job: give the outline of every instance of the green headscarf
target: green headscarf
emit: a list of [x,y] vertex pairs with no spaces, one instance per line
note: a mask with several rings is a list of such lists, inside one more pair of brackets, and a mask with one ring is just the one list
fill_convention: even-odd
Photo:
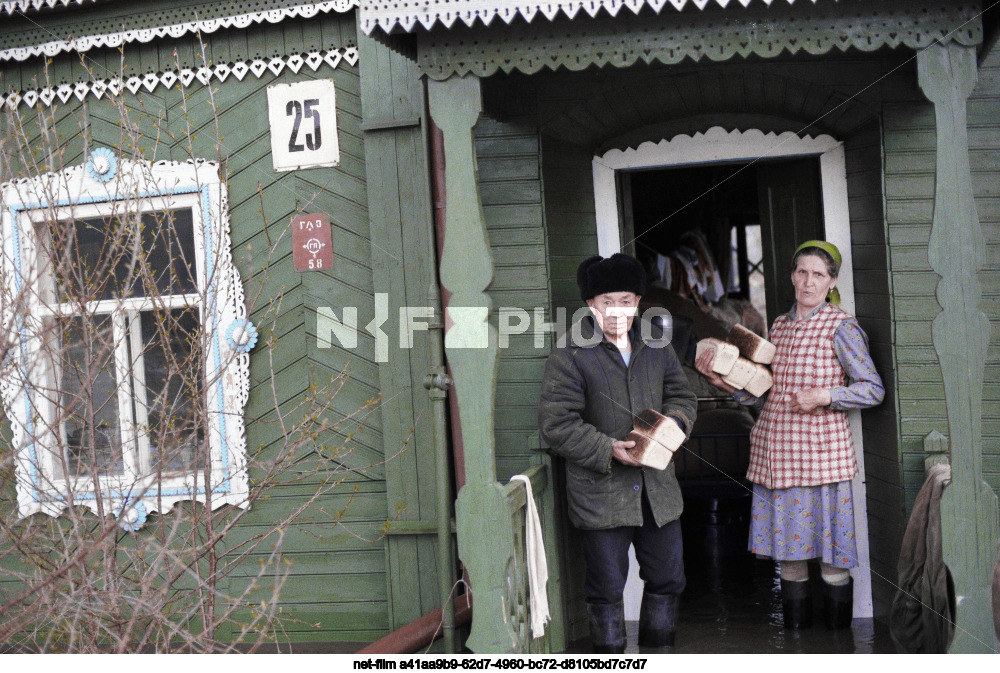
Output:
[[[818,248],[829,254],[834,260],[838,267],[838,274],[842,261],[842,257],[838,247],[829,242],[821,240],[809,240],[800,245],[793,254],[793,259],[804,249],[813,247]],[[827,295],[827,300],[832,304],[839,305],[841,300],[839,290],[834,286]]]

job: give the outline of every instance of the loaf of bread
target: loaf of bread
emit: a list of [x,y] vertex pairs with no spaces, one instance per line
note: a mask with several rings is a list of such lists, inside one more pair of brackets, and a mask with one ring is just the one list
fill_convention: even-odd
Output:
[[744,388],[749,393],[759,398],[773,386],[773,377],[769,368],[762,364],[754,363],[755,372]]
[[729,374],[722,377],[727,384],[738,389],[744,389],[756,372],[754,363],[742,357],[738,357]]
[[739,349],[733,344],[714,338],[710,337],[701,340],[697,343],[696,350],[696,358],[700,356],[705,350],[711,349],[715,349],[715,354],[712,367],[713,371],[723,377],[729,374],[739,356]]
[[726,340],[737,347],[741,356],[753,362],[764,364],[771,364],[777,348],[770,342],[739,324],[735,324],[731,330]]
[[629,456],[643,465],[660,470],[665,469],[669,464],[674,452],[681,446],[685,439],[685,434],[673,419],[666,417],[652,409],[645,409],[634,420],[633,430],[626,436],[626,441],[635,441],[635,447],[626,450]]

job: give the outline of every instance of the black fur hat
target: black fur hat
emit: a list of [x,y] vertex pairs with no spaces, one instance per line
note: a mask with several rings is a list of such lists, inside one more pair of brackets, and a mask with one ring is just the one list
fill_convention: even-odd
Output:
[[645,272],[640,262],[633,257],[620,253],[616,253],[607,259],[596,255],[585,260],[578,266],[577,279],[583,301],[590,299],[598,295],[613,292],[632,292],[640,296],[645,292],[646,278]]

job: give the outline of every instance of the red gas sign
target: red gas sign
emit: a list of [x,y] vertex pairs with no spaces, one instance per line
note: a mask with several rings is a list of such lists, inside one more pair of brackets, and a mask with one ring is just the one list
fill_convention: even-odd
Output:
[[296,215],[291,220],[294,268],[299,271],[318,270],[331,270],[334,261],[329,216],[325,214]]

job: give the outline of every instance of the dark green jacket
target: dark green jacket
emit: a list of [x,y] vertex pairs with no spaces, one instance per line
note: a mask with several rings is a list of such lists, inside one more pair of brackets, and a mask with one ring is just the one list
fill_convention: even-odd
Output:
[[[604,338],[592,315],[587,315],[574,327],[583,338],[596,337],[601,341],[593,345],[574,344],[574,339],[555,347],[547,360],[539,401],[539,424],[542,438],[553,452],[563,457],[566,464],[566,483],[570,521],[579,528],[594,529],[642,525],[641,497],[643,489],[647,491],[656,523],[661,526],[678,518],[682,510],[682,499],[673,463],[663,470],[625,465],[612,458],[612,441],[624,439],[632,427],[634,416],[648,407],[678,419],[689,435],[695,419],[697,403],[673,349],[668,345],[656,348],[640,340],[638,318],[632,329],[632,356],[627,369],[618,349]],[[657,337],[662,333],[654,326],[650,336]]]

